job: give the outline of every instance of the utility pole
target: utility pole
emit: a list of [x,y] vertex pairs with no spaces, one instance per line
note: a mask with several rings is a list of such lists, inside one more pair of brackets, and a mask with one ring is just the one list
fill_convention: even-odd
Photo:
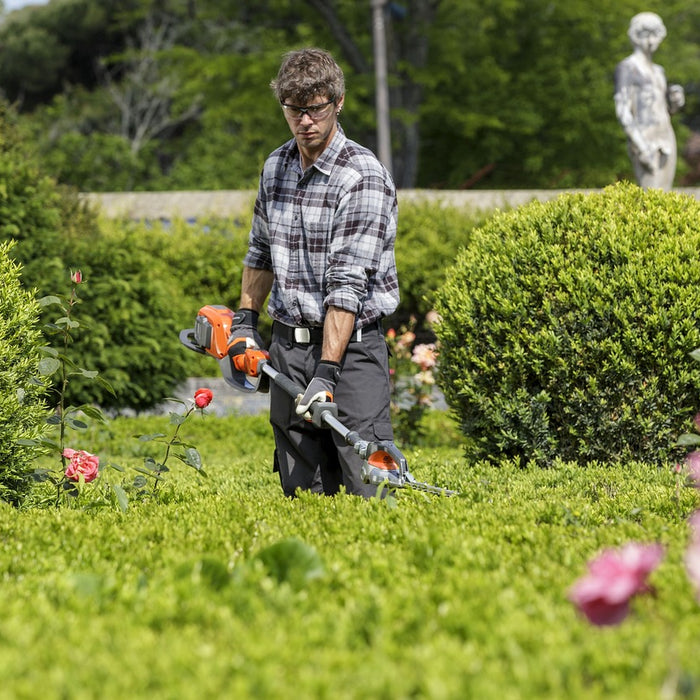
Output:
[[379,160],[384,164],[388,171],[392,174],[392,162],[390,124],[387,60],[385,23],[384,22],[384,8],[389,0],[371,0],[371,5],[373,12],[373,43],[375,72],[376,94],[377,145]]

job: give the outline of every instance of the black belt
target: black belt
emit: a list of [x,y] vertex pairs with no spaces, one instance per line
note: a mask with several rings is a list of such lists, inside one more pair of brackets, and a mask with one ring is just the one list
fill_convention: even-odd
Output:
[[[275,320],[272,327],[273,334],[283,340],[300,344],[322,344],[323,338],[323,326],[305,327],[301,327],[289,326]],[[355,330],[351,336],[349,342],[361,342],[364,334],[382,329],[380,321],[375,321],[362,328]]]

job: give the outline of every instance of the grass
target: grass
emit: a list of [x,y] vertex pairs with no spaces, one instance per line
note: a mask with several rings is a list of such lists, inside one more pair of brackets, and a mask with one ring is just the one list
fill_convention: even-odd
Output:
[[[273,447],[265,416],[213,418],[188,422],[182,433],[200,448],[208,478],[176,464],[156,499],[133,500],[125,514],[114,508],[0,508],[0,571],[3,593],[0,603],[0,698],[50,698],[621,698],[700,697],[696,642],[700,635],[700,609],[684,572],[682,558],[688,536],[686,518],[698,505],[697,491],[678,484],[675,472],[636,464],[615,467],[562,464],[551,470],[521,470],[511,465],[466,464],[456,443],[405,451],[415,478],[459,490],[460,496],[446,499],[403,490],[394,499],[365,501],[352,496],[284,498],[271,468]],[[617,628],[595,629],[579,617],[565,596],[569,587],[585,570],[586,562],[603,548],[632,540],[664,543],[667,557],[651,578],[658,595],[636,599],[631,617]],[[136,466],[153,446],[133,440],[133,433],[170,432],[165,418],[115,419],[106,427],[91,430],[85,448],[126,466]]]

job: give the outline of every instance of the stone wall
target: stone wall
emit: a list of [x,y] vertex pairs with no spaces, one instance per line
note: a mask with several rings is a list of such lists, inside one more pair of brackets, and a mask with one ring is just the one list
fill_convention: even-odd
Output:
[[[196,218],[208,216],[250,216],[255,196],[255,191],[238,191],[223,190],[215,191],[85,193],[82,198],[95,205],[108,217],[121,217],[135,219],[149,219]],[[580,192],[593,192],[597,190],[399,190],[399,202],[438,201],[445,205],[483,210],[511,208],[525,204],[533,200],[546,201],[565,193]],[[673,191],[685,193],[700,199],[700,188],[678,188]]]

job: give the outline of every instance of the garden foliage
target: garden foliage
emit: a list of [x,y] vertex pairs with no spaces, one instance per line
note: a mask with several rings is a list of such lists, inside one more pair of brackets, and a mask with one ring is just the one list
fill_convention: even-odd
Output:
[[[5,697],[196,698],[409,698],[502,700],[506,698],[624,698],[695,697],[700,689],[697,655],[700,609],[681,562],[689,535],[686,517],[698,505],[698,489],[684,487],[673,470],[632,463],[621,466],[558,464],[547,470],[476,464],[466,471],[459,446],[406,452],[415,478],[451,486],[461,495],[448,499],[402,490],[394,501],[366,501],[353,496],[284,498],[272,468],[273,441],[266,415],[190,420],[186,433],[199,447],[210,478],[196,480],[189,470],[172,470],[157,499],[131,500],[125,514],[106,503],[88,507],[78,498],[61,508],[0,508],[0,564],[4,594],[0,600],[1,668]],[[639,597],[623,626],[593,631],[566,598],[570,586],[597,552],[631,540],[661,542],[667,555],[649,581],[659,595]],[[133,440],[134,432],[167,433],[173,428],[164,417],[116,418],[107,425],[93,424],[85,437],[102,462],[117,461],[127,469],[142,464],[144,454],[160,456],[157,443]],[[89,650],[89,662],[76,662],[76,649]],[[84,496],[97,484],[85,484]]]
[[46,408],[43,403],[45,388],[37,379],[43,341],[38,324],[39,306],[32,293],[21,287],[19,265],[12,260],[8,252],[12,244],[4,243],[0,245],[0,424],[2,428],[2,436],[0,440],[0,500],[17,504],[29,488],[28,475],[31,471],[35,452],[33,447],[21,442],[36,440],[42,433],[45,426]]
[[551,465],[557,457],[583,464],[596,460],[620,462],[631,458],[658,464],[674,456],[673,445],[688,426],[700,403],[700,372],[689,354],[700,345],[700,268],[696,263],[700,240],[700,203],[685,195],[644,190],[624,182],[596,194],[570,194],[548,203],[535,202],[516,211],[497,215],[474,233],[470,245],[461,252],[438,296],[437,309],[443,319],[437,330],[441,346],[440,383],[459,421],[472,456],[494,460],[513,457],[525,464]]
[[414,330],[420,338],[428,329],[424,321],[432,306],[434,293],[441,285],[444,280],[447,268],[454,262],[456,252],[469,243],[472,230],[485,223],[491,213],[448,206],[439,200],[400,201],[399,216],[395,249],[401,296],[400,305],[392,318],[393,326],[409,325],[413,316]]

